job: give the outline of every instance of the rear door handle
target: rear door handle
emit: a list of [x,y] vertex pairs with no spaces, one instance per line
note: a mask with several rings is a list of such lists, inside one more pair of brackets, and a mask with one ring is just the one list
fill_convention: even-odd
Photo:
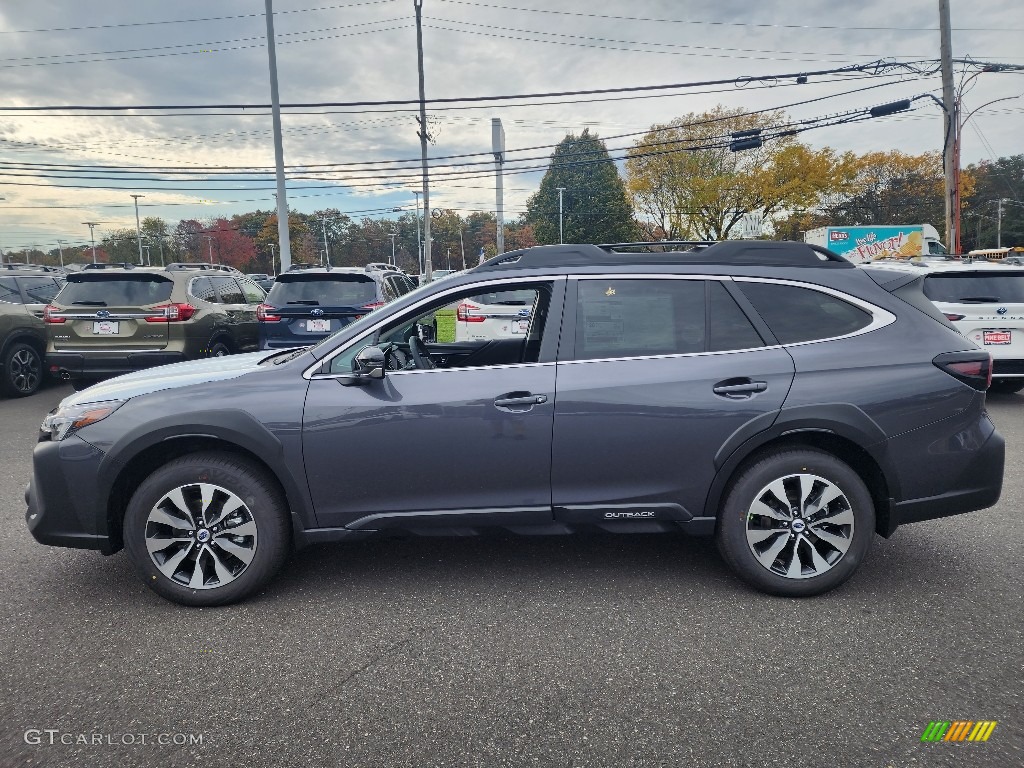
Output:
[[766,391],[768,387],[767,382],[759,381],[742,380],[738,381],[734,380],[728,380],[734,383],[721,382],[713,387],[713,392],[718,395],[735,398],[748,397],[754,393]]
[[546,403],[548,399],[547,395],[535,395],[531,393],[526,393],[512,392],[495,399],[494,406],[501,408],[529,406]]

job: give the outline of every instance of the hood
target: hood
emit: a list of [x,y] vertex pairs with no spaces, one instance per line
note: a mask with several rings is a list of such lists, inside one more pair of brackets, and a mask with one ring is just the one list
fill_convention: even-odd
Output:
[[61,406],[113,400],[123,400],[158,391],[236,378],[256,369],[262,360],[277,353],[263,351],[257,352],[164,365],[119,376],[103,381],[65,398]]

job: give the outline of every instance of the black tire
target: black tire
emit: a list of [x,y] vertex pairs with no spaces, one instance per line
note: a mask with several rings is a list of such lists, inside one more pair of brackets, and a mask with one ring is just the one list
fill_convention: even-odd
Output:
[[1018,379],[1004,379],[1002,380],[993,380],[990,386],[989,391],[996,394],[1014,394],[1024,389],[1024,380]]
[[208,357],[220,357],[227,356],[232,354],[232,348],[224,339],[216,339],[210,343],[207,354]]
[[42,357],[36,348],[26,342],[13,342],[4,353],[2,363],[3,369],[0,375],[0,388],[6,396],[13,397],[24,397],[32,395],[39,390],[43,381],[43,361]]
[[[159,595],[177,603],[192,606],[219,606],[242,600],[265,586],[280,568],[290,550],[290,532],[287,505],[279,488],[265,479],[266,472],[244,458],[225,453],[208,452],[193,454],[174,460],[151,474],[137,489],[127,507],[124,523],[124,540],[126,549],[144,582]],[[188,514],[199,515],[204,504],[208,513],[216,507],[210,500],[196,501],[195,493],[200,483],[218,487],[210,497],[232,493],[244,506],[244,512],[225,517],[218,535],[216,526],[205,528],[211,521],[205,521],[193,531],[167,531],[184,526],[166,526],[150,517],[159,514],[156,505],[177,488],[192,501]],[[247,544],[251,559],[247,564],[232,555],[236,548],[225,549],[223,537],[232,530],[231,524],[255,531],[254,536],[233,537]],[[157,536],[179,536],[181,542],[151,556],[147,544],[147,535],[150,541],[158,542]],[[226,564],[241,564],[240,568],[220,585],[221,567]],[[174,570],[171,562],[180,556],[180,572],[169,575],[162,569]],[[201,586],[191,586],[188,580],[198,573]],[[159,566],[156,557],[165,558]]]
[[[742,470],[730,485],[720,512],[716,536],[719,552],[740,578],[758,590],[787,597],[804,597],[828,592],[849,579],[866,557],[874,536],[875,511],[872,499],[863,481],[854,470],[831,454],[812,449],[784,449],[777,452],[766,453]],[[823,492],[840,492],[834,501],[818,509],[816,505]],[[775,501],[780,497],[768,487],[780,481],[776,487],[788,495],[781,506]],[[769,564],[763,564],[753,550],[759,548],[760,556]],[[852,526],[834,524],[851,520]],[[792,513],[797,506],[801,511],[798,517]],[[807,484],[805,490],[800,490],[802,482]]]

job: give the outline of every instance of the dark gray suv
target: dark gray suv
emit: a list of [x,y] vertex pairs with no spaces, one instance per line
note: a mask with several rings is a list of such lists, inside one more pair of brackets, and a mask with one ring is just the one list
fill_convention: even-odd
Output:
[[[406,534],[473,534],[498,529],[530,534],[679,532],[715,536],[723,556],[741,578],[761,591],[790,596],[816,595],[844,583],[864,560],[875,533],[888,537],[901,524],[981,509],[997,503],[1002,483],[1004,444],[984,410],[992,363],[988,355],[956,332],[921,293],[921,276],[860,268],[814,245],[756,242],[669,245],[677,250],[648,254],[632,244],[547,246],[507,253],[460,275],[424,286],[350,324],[313,347],[185,363],[120,376],[65,399],[44,421],[27,495],[27,524],[40,543],[116,552],[124,546],[146,584],[168,599],[193,606],[238,601],[266,584],[290,550],[304,544]],[[452,330],[460,307],[498,291],[517,291],[527,311],[507,336],[458,340]]]

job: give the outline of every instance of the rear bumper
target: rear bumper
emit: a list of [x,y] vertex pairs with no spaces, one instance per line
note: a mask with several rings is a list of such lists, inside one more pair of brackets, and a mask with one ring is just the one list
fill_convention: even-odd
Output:
[[46,354],[46,366],[53,377],[74,379],[87,378],[107,378],[142,369],[185,361],[185,353],[172,351],[147,351],[145,352],[109,353],[91,353],[51,352]]
[[37,541],[45,545],[99,550],[103,554],[113,554],[117,548],[107,534],[107,522],[104,515],[100,515],[91,502],[96,498],[95,485],[99,465],[104,456],[101,451],[73,435],[60,442],[42,442],[37,444],[33,453],[33,474],[25,493],[26,509],[26,523],[30,532]]
[[987,439],[975,452],[972,458],[946,492],[935,496],[907,500],[891,503],[887,528],[882,534],[888,536],[900,525],[945,517],[984,509],[995,505],[1000,498],[1003,479],[1005,454],[1005,442],[1001,435],[993,428]]

